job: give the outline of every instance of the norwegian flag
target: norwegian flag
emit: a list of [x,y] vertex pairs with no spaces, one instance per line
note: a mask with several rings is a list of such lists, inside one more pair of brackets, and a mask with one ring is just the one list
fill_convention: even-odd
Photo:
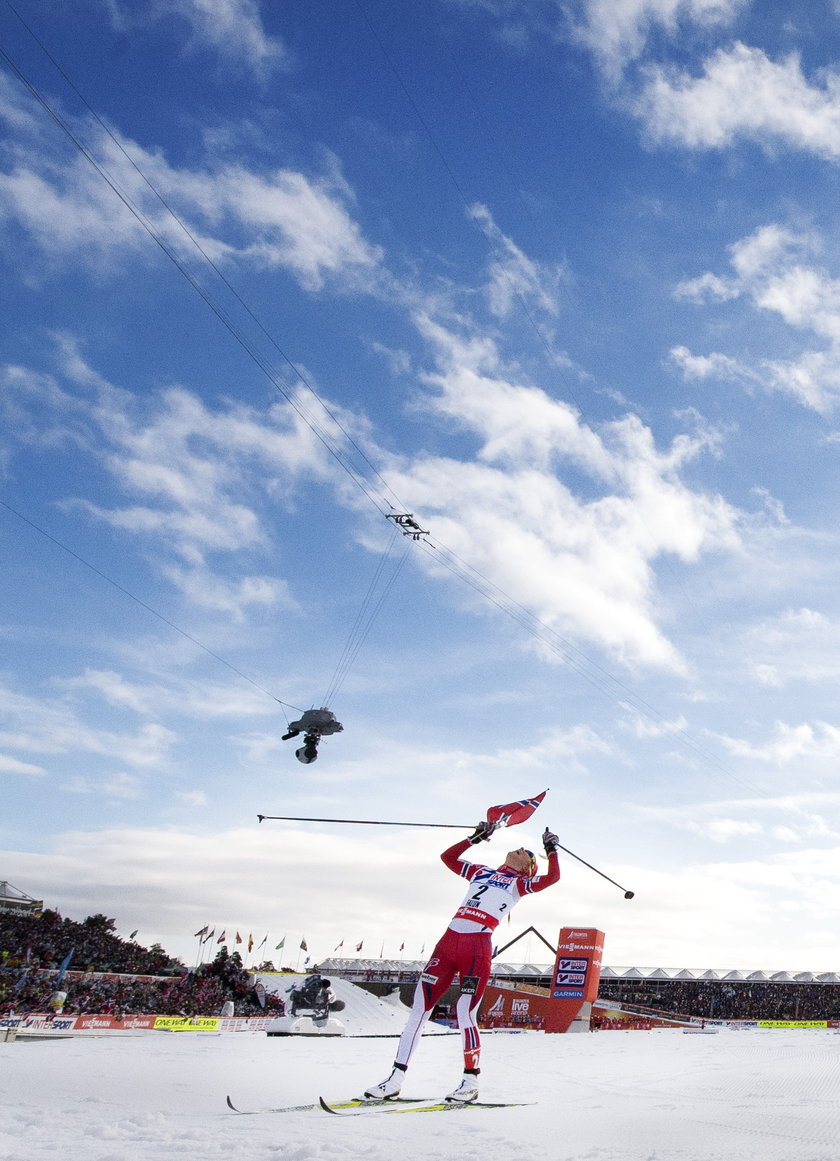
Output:
[[547,792],[547,790],[533,798],[520,800],[504,805],[493,806],[487,810],[487,822],[496,822],[501,826],[511,826],[519,824],[527,820],[532,815],[542,802]]

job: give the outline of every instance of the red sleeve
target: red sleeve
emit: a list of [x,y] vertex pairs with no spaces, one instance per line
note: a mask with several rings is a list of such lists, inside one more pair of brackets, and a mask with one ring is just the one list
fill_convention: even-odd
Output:
[[470,864],[460,858],[470,845],[469,839],[463,839],[458,841],[442,853],[440,857],[443,862],[450,870],[459,875],[464,874],[464,868]]
[[546,873],[538,875],[529,881],[529,892],[537,892],[543,890],[559,881],[560,877],[560,872],[559,859],[557,851],[552,851],[548,858],[548,869]]

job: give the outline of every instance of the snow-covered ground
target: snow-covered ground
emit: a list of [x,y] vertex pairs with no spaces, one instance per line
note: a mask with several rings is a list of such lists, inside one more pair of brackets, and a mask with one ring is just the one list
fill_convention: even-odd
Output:
[[[246,1158],[250,1161],[335,1161],[363,1156],[369,1161],[685,1161],[836,1161],[840,1153],[840,1039],[831,1031],[748,1031],[689,1036],[678,1031],[620,1032],[558,1036],[533,1033],[486,1035],[484,1042],[482,1099],[536,1102],[528,1107],[400,1115],[374,1113],[340,1120],[319,1110],[281,1115],[238,1116],[225,1108],[226,1093],[245,1106],[304,1103],[321,1095],[334,1099],[350,1096],[387,1073],[395,1041],[376,1039],[278,1039],[250,1033],[218,1035],[152,1033],[122,1038],[0,1043],[0,1157],[26,1161],[170,1161],[174,1158]],[[408,1095],[439,1096],[460,1079],[459,1046],[455,1037],[432,1037],[421,1043],[404,1090]]]

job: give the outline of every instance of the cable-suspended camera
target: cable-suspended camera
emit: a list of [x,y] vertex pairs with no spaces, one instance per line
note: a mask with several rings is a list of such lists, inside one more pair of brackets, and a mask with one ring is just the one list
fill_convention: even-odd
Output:
[[326,707],[304,711],[300,719],[290,723],[288,732],[282,736],[282,740],[289,740],[304,733],[304,745],[295,751],[297,759],[304,764],[310,764],[318,758],[318,745],[322,736],[328,736],[343,731],[343,724],[338,722],[333,712]]

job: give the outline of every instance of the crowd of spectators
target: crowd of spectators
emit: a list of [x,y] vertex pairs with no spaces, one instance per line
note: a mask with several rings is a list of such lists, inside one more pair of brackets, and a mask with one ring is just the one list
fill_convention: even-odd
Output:
[[779,1020],[820,1020],[840,1018],[840,985],[770,981],[658,980],[602,980],[599,989],[599,998],[675,1014],[712,1019]]
[[58,969],[69,952],[73,950],[72,968],[79,970],[136,974],[161,975],[171,966],[177,967],[163,949],[156,945],[148,949],[131,940],[124,940],[115,933],[115,921],[101,914],[90,916],[80,923],[63,917],[54,910],[46,909],[39,914],[0,912],[0,961],[5,967],[23,964],[34,967]]
[[[231,1000],[236,1017],[282,1013],[282,998],[263,994],[264,1007],[255,990],[251,973],[244,968],[240,956],[222,947],[212,962],[190,970],[156,946],[147,949],[134,942],[122,940],[114,931],[114,921],[98,914],[78,923],[61,917],[57,912],[46,910],[39,914],[12,914],[0,912],[0,1014],[47,1013],[60,1004],[65,1014],[100,1013],[121,1016],[140,1014],[191,1016],[219,1015],[224,1004]],[[66,996],[62,1001],[55,1000],[58,972],[72,949],[73,955],[59,987]]]

